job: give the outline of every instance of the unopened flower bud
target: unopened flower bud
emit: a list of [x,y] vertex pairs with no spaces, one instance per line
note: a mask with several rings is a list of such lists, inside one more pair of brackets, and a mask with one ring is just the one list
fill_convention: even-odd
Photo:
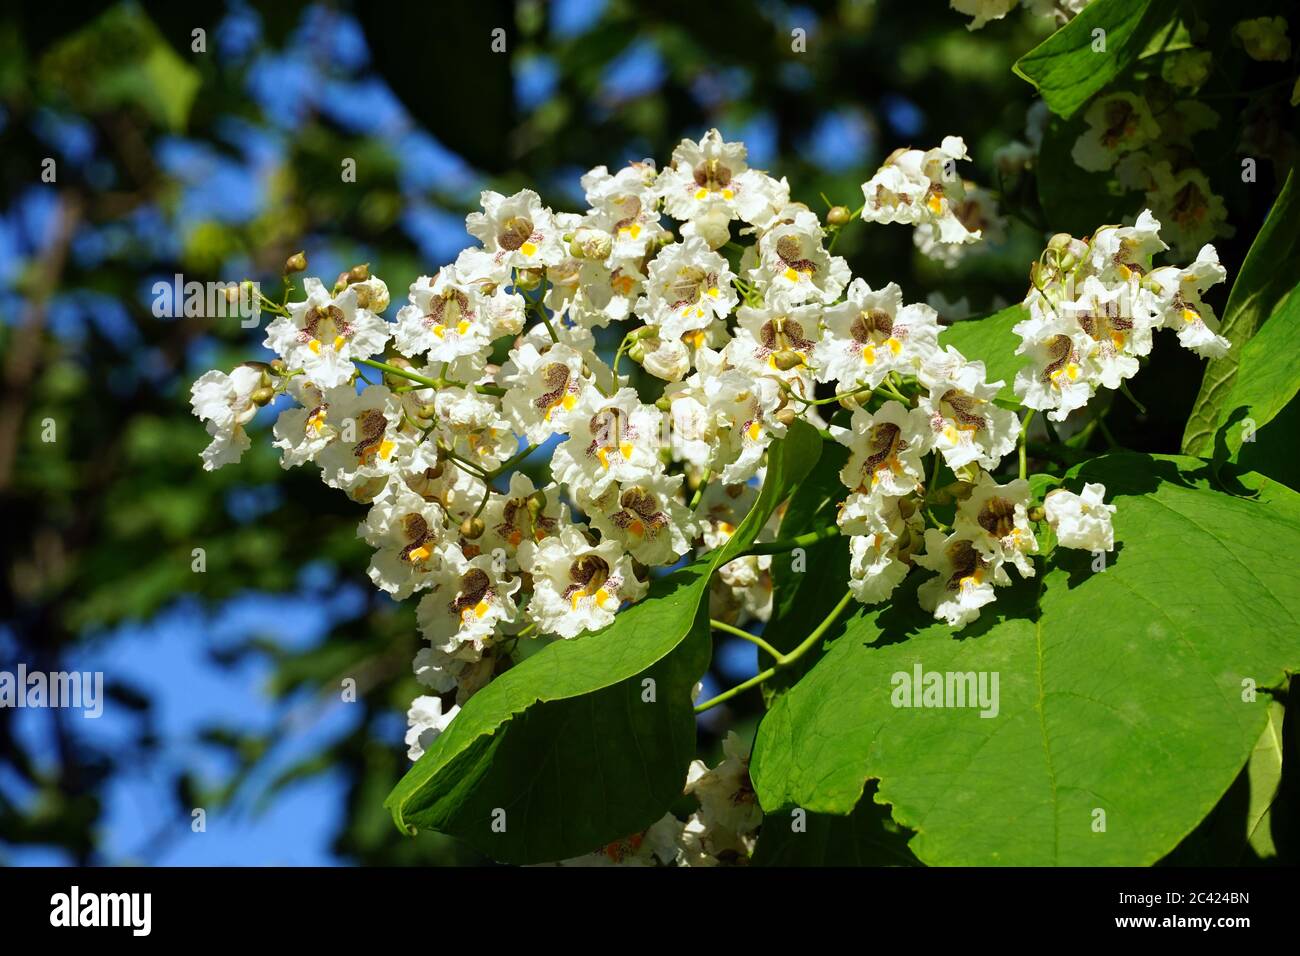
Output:
[[671,411],[671,400],[665,395],[661,395],[656,400],[654,404],[660,411],[667,412]]
[[308,261],[304,251],[299,251],[288,258],[285,263],[283,271],[284,275],[305,271],[308,267]]
[[518,271],[514,284],[517,291],[533,291],[539,287],[544,277],[544,272],[540,269],[524,269]]
[[482,536],[485,530],[485,523],[481,517],[468,517],[462,522],[459,529],[462,536],[471,540],[475,540]]
[[612,236],[602,230],[586,227],[578,229],[569,245],[570,254],[575,258],[602,261],[608,258],[612,251]]
[[260,407],[268,404],[275,399],[275,390],[268,386],[263,386],[256,389],[252,392],[250,397],[252,402]]
[[287,368],[286,364],[281,358],[276,358],[269,363],[269,368],[274,375],[283,375]]
[[638,364],[642,364],[645,359],[645,348],[642,342],[638,341],[633,343],[626,353],[630,359]]
[[845,225],[850,221],[851,215],[850,211],[847,207],[840,205],[836,205],[829,210],[826,216],[827,223],[834,226],[841,226]]
[[804,358],[800,353],[792,349],[782,349],[775,353],[772,358],[773,362],[777,368],[783,371],[789,371],[804,363]]
[[347,274],[348,285],[349,284],[365,281],[370,278],[369,263],[357,264],[349,270]]
[[797,418],[797,412],[792,408],[786,407],[779,410],[775,413],[775,418],[783,425],[787,427],[791,426]]
[[898,507],[900,515],[905,519],[910,517],[917,511],[917,501],[914,497],[905,496],[898,499]]
[[435,418],[437,413],[435,404],[431,402],[426,402],[417,406],[416,411],[416,417],[422,420],[429,420]]
[[1046,518],[1045,509],[1041,506],[1034,506],[1027,510],[1027,518],[1032,521],[1042,521]]

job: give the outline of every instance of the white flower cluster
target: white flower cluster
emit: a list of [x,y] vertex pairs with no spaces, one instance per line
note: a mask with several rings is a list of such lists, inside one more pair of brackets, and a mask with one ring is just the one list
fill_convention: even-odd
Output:
[[961,137],[947,136],[938,147],[927,150],[908,148],[895,151],[868,182],[863,184],[864,203],[861,216],[864,220],[881,223],[901,223],[914,225],[913,243],[925,255],[952,267],[981,239],[998,242],[1004,237],[1006,222],[999,214],[996,200],[990,192],[958,176],[956,162],[970,159],[965,144]]
[[[619,608],[646,595],[652,571],[726,542],[757,499],[768,447],[801,418],[848,448],[838,526],[851,539],[850,590],[865,604],[886,600],[914,564],[938,573],[919,587],[920,604],[955,627],[971,621],[1009,579],[1006,564],[1030,577],[1036,545],[1029,482],[991,477],[1023,431],[1016,414],[996,401],[1003,382],[987,382],[984,365],[940,344],[938,316],[928,304],[907,304],[896,283],[873,289],[828,248],[819,216],[790,199],[787,184],[747,165],[745,148],[713,131],[698,142],[684,140],[661,172],[648,160],[582,177],[589,207],[584,214],[554,213],[529,189],[508,197],[488,190],[466,224],[481,245],[412,284],[394,323],[384,320],[388,288],[360,265],[330,287],[308,278],[303,301],[277,306],[265,340],[277,360],[204,375],[193,387],[193,407],[213,436],[204,467],[236,461],[250,442],[243,430],[258,408],[285,394],[293,400],[273,425],[284,468],[315,463],[324,482],[370,508],[357,531],[373,550],[369,578],[397,600],[418,594],[417,620],[428,646],[415,658],[416,677],[436,695],[418,699],[410,712],[410,754],[416,758],[456,714],[459,705],[494,677],[523,637],[573,638],[609,625]],[[1184,343],[1209,355],[1224,347],[1199,293],[1223,275],[1208,247],[1190,269],[1149,269],[1149,255],[1162,247],[1149,214],[1132,227],[1102,229],[1090,242],[1058,242],[1036,269],[1030,319],[1019,328],[1036,365],[1018,387],[1027,405],[1061,415],[1133,373],[1158,323],[1175,324]],[[937,150],[897,152],[864,187],[864,219],[911,223],[938,242],[965,245],[978,240],[954,209],[963,189],[948,167],[966,154],[962,140],[949,136]],[[737,622],[767,617],[771,599],[770,556],[750,554],[726,564],[711,584],[711,616]],[[1096,485],[1079,498],[1057,491],[1045,515],[1063,546],[1110,548],[1109,514]],[[692,777],[704,805],[701,841],[715,848],[743,837],[744,826],[710,819],[708,773]],[[661,396],[647,403],[618,369],[625,358],[663,382]],[[550,450],[549,482],[539,487],[515,467],[541,445]],[[611,365],[598,355],[594,331],[614,322],[627,328]],[[934,504],[956,502],[952,527],[932,518]],[[941,459],[958,479],[943,489],[933,487]],[[818,410],[836,402],[847,408],[829,425]],[[1141,316],[1112,311],[1118,290]],[[364,371],[383,373],[384,383],[369,384]],[[772,539],[775,515],[759,540]]]
[[1032,287],[1025,301],[1031,315],[1013,329],[1023,340],[1016,352],[1032,359],[1015,377],[1015,392],[1025,407],[1050,411],[1049,418],[1059,421],[1088,402],[1098,387],[1115,389],[1138,372],[1141,358],[1150,353],[1156,328],[1174,329],[1181,344],[1207,359],[1219,357],[1227,353],[1230,342],[1218,333],[1218,319],[1202,298],[1204,291],[1227,278],[1213,245],[1204,246],[1191,266],[1150,268],[1151,256],[1168,248],[1159,236],[1160,224],[1149,210],[1142,211],[1133,227],[1103,226],[1087,241],[1061,234],[1054,237],[1031,273]]

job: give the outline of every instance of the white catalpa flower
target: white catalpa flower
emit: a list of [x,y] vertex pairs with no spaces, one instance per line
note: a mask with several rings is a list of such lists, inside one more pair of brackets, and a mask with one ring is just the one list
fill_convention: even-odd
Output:
[[1093,101],[1084,114],[1084,119],[1088,126],[1072,147],[1072,157],[1077,165],[1084,170],[1096,172],[1111,169],[1122,155],[1133,152],[1158,139],[1161,132],[1144,98],[1131,93],[1122,92],[1101,97]]
[[479,199],[484,212],[468,214],[465,225],[470,234],[479,239],[496,264],[519,269],[533,269],[558,264],[565,256],[560,227],[551,211],[543,206],[537,192],[526,189],[508,197],[491,190],[483,191]]
[[964,197],[963,179],[956,173],[956,162],[970,158],[961,137],[949,136],[943,139],[941,146],[925,151],[917,149],[901,149],[894,152],[872,178],[862,186],[865,201],[862,212],[863,220],[880,223],[931,224],[937,228],[936,241],[948,243],[974,242],[980,238],[979,233],[969,231],[954,212]]
[[712,770],[702,761],[696,760],[691,763],[688,773],[685,791],[696,796],[700,803],[700,813],[706,828],[720,828],[737,834],[755,831],[762,821],[762,810],[758,802],[749,774],[750,748],[734,731],[729,731],[723,742],[724,759]]
[[768,375],[787,380],[795,378],[810,364],[818,340],[821,336],[819,320],[821,309],[817,304],[793,307],[761,308],[742,306],[737,311],[738,322],[734,337],[724,350],[724,355],[729,364],[751,376]]
[[653,242],[667,232],[659,223],[658,174],[651,160],[631,163],[611,175],[605,166],[595,167],[581,178],[587,201],[592,208],[592,225],[610,235],[610,252],[604,257],[607,261],[628,262],[644,258]]
[[1069,413],[1086,405],[1094,394],[1095,384],[1100,378],[1100,369],[1092,359],[1085,359],[1077,341],[1079,328],[1076,322],[1059,314],[1038,312],[1017,324],[1012,330],[1023,339],[1015,352],[1030,357],[1030,364],[1018,370],[1014,383],[1014,390],[1021,403],[1029,408],[1048,411],[1052,421],[1063,421]]
[[987,383],[982,361],[966,362],[955,349],[935,355],[937,360],[922,369],[920,379],[930,392],[922,395],[919,406],[927,418],[932,433],[931,446],[941,453],[949,467],[954,470],[974,462],[987,469],[995,469],[1003,457],[1015,447],[1020,423],[1014,412],[999,407],[993,402],[1004,382]]
[[1219,322],[1212,308],[1200,298],[1209,287],[1226,279],[1226,271],[1219,262],[1216,250],[1212,245],[1206,245],[1200,251],[1195,261],[1185,269],[1167,266],[1152,270],[1146,283],[1156,292],[1164,326],[1176,331],[1181,345],[1206,358],[1219,358],[1227,353],[1231,344],[1226,338],[1218,334]]
[[499,626],[512,624],[519,614],[513,596],[521,586],[520,580],[499,569],[491,555],[480,555],[470,559],[465,557],[458,545],[447,543],[438,547],[428,592],[417,605],[417,618],[421,632],[435,650],[450,655],[472,651],[477,657],[494,642]]
[[642,404],[633,388],[624,388],[608,399],[592,391],[573,413],[569,438],[554,449],[551,465],[551,472],[557,480],[588,500],[599,498],[612,483],[634,484],[647,480],[663,469],[658,454],[662,414],[656,407]]
[[466,356],[474,356],[486,350],[494,338],[477,284],[460,280],[454,267],[444,266],[435,277],[421,276],[410,287],[410,303],[398,311],[395,335],[396,348],[406,356],[427,355],[429,362],[453,362]]
[[517,568],[516,554],[519,547],[525,541],[538,542],[547,537],[558,534],[561,527],[571,524],[569,509],[560,499],[560,489],[555,483],[538,490],[527,474],[516,472],[511,475],[507,493],[492,495],[482,513],[485,526],[484,536],[478,542],[484,553],[505,556],[511,569]]
[[415,698],[407,712],[408,730],[405,739],[408,749],[408,758],[413,761],[419,760],[440,734],[444,731],[460,710],[459,705],[454,705],[444,713],[441,698],[426,695]]
[[[282,450],[281,466],[286,469],[315,460],[317,456],[338,434],[329,418],[330,396],[335,390],[323,391],[302,376],[293,376],[285,389],[299,404],[280,413],[273,428],[275,439],[273,446]],[[341,394],[351,395],[354,391],[350,386],[340,386],[338,390]]]
[[969,181],[963,181],[961,198],[952,202],[951,213],[971,237],[977,236],[984,241],[977,245],[967,240],[957,241],[946,237],[940,222],[918,222],[913,234],[914,245],[924,256],[942,263],[949,269],[954,268],[973,251],[984,251],[991,245],[1001,245],[1006,239],[1007,219],[1000,214],[996,197],[991,192]]
[[712,129],[698,143],[684,138],[672,154],[672,163],[661,172],[658,182],[658,189],[663,198],[665,211],[678,221],[697,221],[711,214],[757,223],[770,208],[771,193],[764,181],[769,178],[747,167],[747,150],[742,143],[724,143],[718,130]]
[[1037,551],[1037,543],[1027,512],[1030,499],[1030,489],[1027,480],[1017,479],[1001,486],[986,472],[982,472],[968,497],[959,503],[953,529],[973,544],[983,557],[998,565],[1008,561],[1014,565],[1023,577],[1034,577],[1035,569],[1029,556]]
[[815,216],[809,215],[790,222],[781,222],[764,232],[758,242],[758,266],[750,270],[750,279],[765,289],[765,300],[782,308],[810,302],[828,304],[837,300],[851,277],[848,265],[842,257],[831,256],[822,245],[823,231]]
[[1099,383],[1110,389],[1118,389],[1122,381],[1135,375],[1139,367],[1138,358],[1151,352],[1155,313],[1144,289],[1137,299],[1127,293],[1129,287],[1124,285],[1108,287],[1096,276],[1089,276],[1083,281],[1080,298],[1062,303],[1062,310],[1073,317],[1084,334],[1074,337],[1082,355],[1097,365]]
[[919,605],[954,628],[960,628],[977,618],[983,606],[995,600],[994,584],[1008,585],[1011,581],[1002,568],[982,555],[972,542],[955,532],[947,536],[937,529],[931,528],[925,531],[925,553],[914,555],[914,561],[918,566],[938,572],[937,576],[926,580],[917,589]]
[[[858,602],[868,605],[875,604],[887,599],[909,571],[909,565],[898,557],[896,548],[899,538],[899,528],[892,524],[881,509],[859,510],[862,503],[868,500],[865,496],[851,494],[850,498],[859,500],[847,502],[840,518],[857,513],[860,517],[849,519],[848,523],[856,529],[850,538],[849,588]],[[901,527],[901,518],[896,524]]]
[[1149,272],[1151,257],[1169,248],[1159,237],[1161,225],[1150,210],[1143,209],[1134,225],[1099,229],[1094,237],[1088,259],[1088,267],[1108,285],[1118,281],[1139,285],[1142,276]]
[[636,304],[636,312],[648,323],[660,327],[662,336],[679,339],[688,333],[706,329],[716,320],[725,319],[736,306],[738,298],[732,283],[733,276],[725,259],[712,250],[697,236],[663,248],[649,265],[645,294]]
[[353,360],[367,358],[382,352],[390,336],[391,326],[380,317],[358,305],[356,287],[352,286],[332,297],[318,278],[308,278],[303,281],[307,297],[305,301],[286,305],[290,315],[279,317],[268,325],[264,345],[277,353],[291,369],[302,369],[308,378],[322,388],[331,388],[349,382],[356,370]]
[[193,414],[203,421],[212,440],[201,454],[205,470],[215,470],[226,464],[237,463],[251,444],[244,427],[255,415],[259,406],[252,399],[253,393],[263,386],[263,371],[258,368],[241,364],[229,374],[216,370],[208,371],[195,381],[191,390],[191,403]]
[[618,541],[635,559],[648,566],[672,564],[689,550],[697,530],[691,513],[679,499],[679,492],[684,479],[682,475],[670,476],[655,474],[635,483],[612,484],[597,498],[578,502],[581,508],[604,538]]
[[785,434],[785,427],[774,415],[785,399],[777,380],[767,376],[755,377],[738,369],[728,368],[722,356],[708,349],[700,349],[696,355],[697,373],[679,384],[664,390],[670,405],[672,450],[675,457],[698,467],[709,467],[725,483],[744,482],[755,475],[770,441]]
[[316,459],[327,485],[349,491],[356,500],[369,500],[383,487],[389,476],[398,473],[400,462],[409,459],[415,443],[414,438],[401,429],[402,409],[401,399],[382,384],[366,387],[359,395],[346,388],[331,390],[328,414],[335,430],[333,438],[318,454]]
[[1047,523],[1056,532],[1058,543],[1063,547],[1097,551],[1111,551],[1115,547],[1111,515],[1117,510],[1115,506],[1104,503],[1105,487],[1099,483],[1087,483],[1079,495],[1059,488],[1049,493],[1043,500]]
[[435,560],[435,552],[444,533],[446,514],[438,503],[426,500],[412,490],[403,482],[389,482],[373,502],[366,519],[358,528],[358,534],[375,550],[368,573],[376,587],[400,600],[432,583],[430,573]]
[[584,356],[579,350],[562,343],[556,343],[541,351],[529,340],[510,352],[510,361],[502,368],[499,379],[508,390],[503,400],[503,409],[512,426],[533,444],[539,444],[553,434],[568,433],[573,411],[592,386],[584,372]]
[[854,410],[849,428],[836,435],[836,440],[850,449],[850,455],[840,474],[841,480],[846,487],[868,495],[899,496],[911,494],[924,482],[924,476],[921,458],[929,449],[929,425],[927,413],[918,408],[910,410],[897,401],[887,401],[874,414],[862,408]]
[[864,385],[874,388],[892,371],[914,375],[923,363],[937,348],[939,329],[935,310],[924,304],[903,305],[902,291],[894,282],[874,292],[860,277],[849,285],[845,302],[823,310],[825,333],[813,354],[818,381],[839,381],[842,392]]
[[534,592],[528,607],[528,616],[537,623],[542,632],[571,639],[584,631],[596,631],[613,622],[615,613],[623,602],[640,600],[649,586],[635,577],[631,559],[616,541],[606,541],[593,546],[576,527],[567,526],[556,536],[537,542],[526,541],[519,546],[519,564],[533,576]]

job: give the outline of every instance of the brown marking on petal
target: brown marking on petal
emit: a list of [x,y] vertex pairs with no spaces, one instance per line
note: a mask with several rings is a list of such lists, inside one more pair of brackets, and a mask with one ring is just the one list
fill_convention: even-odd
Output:
[[523,216],[513,216],[505,221],[497,238],[497,242],[500,247],[508,251],[516,251],[531,238],[534,232],[534,226],[531,220]]
[[588,554],[579,558],[571,564],[569,571],[570,584],[561,596],[568,601],[577,592],[581,590],[591,595],[610,579],[610,567],[604,559],[594,554]]
[[1045,383],[1051,384],[1053,375],[1067,364],[1072,356],[1073,348],[1072,342],[1068,335],[1058,334],[1048,341],[1047,348],[1051,361],[1044,367],[1041,377]]
[[1015,525],[1015,504],[1010,500],[999,497],[991,497],[981,508],[977,517],[977,523],[994,538],[1000,539],[1005,537],[1013,532]]
[[802,256],[802,249],[798,239],[790,235],[783,236],[777,241],[776,248],[777,255],[784,264],[797,272],[811,274],[816,272],[817,267],[815,263]]
[[973,409],[977,400],[956,389],[950,389],[941,396],[940,403],[949,406],[952,410],[952,418],[961,424],[972,427],[977,430],[986,429],[987,423],[984,417],[974,413]]
[[953,572],[946,582],[946,590],[951,591],[960,591],[962,579],[969,577],[987,565],[970,542],[963,540],[957,540],[948,550],[948,555],[953,568]]
[[359,414],[356,420],[356,426],[361,438],[354,446],[353,451],[354,456],[363,462],[377,451],[382,441],[388,425],[387,417],[378,409],[366,409]]
[[881,422],[873,426],[869,442],[870,453],[863,462],[862,469],[864,475],[872,475],[897,455],[908,448],[908,443],[903,439],[900,427],[892,422]]
[[728,186],[732,179],[732,173],[730,169],[722,164],[720,160],[714,158],[705,160],[694,167],[693,176],[696,186],[713,191],[718,191]]
[[542,368],[542,379],[547,391],[532,402],[535,408],[543,411],[553,407],[561,401],[569,385],[571,375],[571,371],[568,366],[562,363],[552,363]]
[[486,572],[479,568],[470,568],[460,579],[458,592],[456,597],[448,606],[449,610],[458,617],[462,615],[464,611],[473,609],[482,601],[493,596],[490,579]]
[[1128,137],[1136,133],[1137,123],[1137,114],[1131,103],[1123,99],[1116,99],[1106,104],[1103,118],[1104,126],[1100,141],[1109,150],[1114,150]]

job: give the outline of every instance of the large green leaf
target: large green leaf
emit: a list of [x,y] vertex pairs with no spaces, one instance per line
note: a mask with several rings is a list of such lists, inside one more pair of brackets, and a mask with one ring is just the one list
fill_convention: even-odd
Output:
[[[1068,118],[1144,53],[1151,39],[1163,28],[1167,28],[1177,6],[1175,0],[1096,0],[1078,16],[1016,62],[1014,72],[1037,87],[1052,112]],[[1104,31],[1105,51],[1094,50],[1097,29]]]
[[[1298,301],[1291,293],[1300,284],[1300,181],[1292,168],[1234,283],[1222,318],[1221,333],[1233,343],[1228,355],[1209,363],[1183,437],[1183,452],[1208,458],[1212,451],[1215,433],[1226,424],[1236,408],[1244,404],[1250,409],[1257,428],[1282,409],[1295,393],[1300,372],[1293,358],[1293,338],[1288,342],[1288,333],[1296,330]],[[1279,319],[1283,327],[1271,333],[1265,345],[1251,350],[1251,378],[1238,375],[1239,364],[1245,362],[1248,340],[1272,321],[1271,316]],[[1286,399],[1278,397],[1289,389]]]
[[996,397],[1001,400],[1015,401],[1013,385],[1016,372],[1029,361],[1025,356],[1014,354],[1022,340],[1011,330],[1028,315],[1022,304],[1017,303],[989,316],[979,319],[960,321],[941,331],[939,342],[941,346],[953,345],[969,360],[985,362],[987,381],[1004,380],[1004,386]]
[[1240,361],[1227,398],[1219,410],[1218,427],[1223,429],[1224,442],[1230,456],[1235,457],[1241,450],[1245,439],[1256,440],[1258,430],[1276,418],[1300,390],[1300,362],[1296,361],[1295,347],[1300,338],[1300,285],[1296,285],[1280,302],[1266,321],[1241,349]]
[[[623,612],[605,630],[570,641],[556,641],[497,678],[467,702],[458,716],[395,788],[386,802],[398,827],[427,827],[461,836],[494,859],[525,864],[579,855],[650,825],[681,792],[688,764],[695,752],[691,688],[708,665],[709,635],[706,597],[710,572],[748,547],[779,504],[816,463],[822,439],[812,427],[797,421],[784,439],[772,445],[766,479],[757,503],[725,546],[654,584],[647,598]],[[653,701],[645,692],[646,680],[654,680]]]
[[[915,573],[887,605],[855,614],[814,670],[781,697],[759,726],[751,771],[764,808],[798,805],[814,812],[848,814],[872,778],[899,824],[919,831],[910,848],[930,864],[1150,864],[1165,855],[1214,807],[1250,756],[1268,720],[1269,694],[1247,703],[1242,682],[1276,688],[1300,665],[1300,591],[1291,562],[1277,557],[1300,552],[1300,495],[1254,474],[1238,478],[1257,495],[1239,499],[1211,488],[1209,467],[1200,461],[1119,453],[1085,463],[1071,481],[1102,481],[1119,510],[1114,518],[1117,547],[1103,572],[1091,571],[1092,555],[1058,549],[1039,563],[1039,576],[1005,589],[976,623],[956,633],[917,608]],[[892,706],[893,674],[927,672],[999,675],[998,716],[983,719],[977,709],[906,709]],[[1105,812],[1105,832],[1094,832],[1097,809]]]
[[793,807],[766,814],[750,865],[765,866],[915,866],[919,863],[906,845],[912,834],[894,823],[887,807],[875,803],[870,792],[862,797],[853,813],[847,816],[812,814]]

